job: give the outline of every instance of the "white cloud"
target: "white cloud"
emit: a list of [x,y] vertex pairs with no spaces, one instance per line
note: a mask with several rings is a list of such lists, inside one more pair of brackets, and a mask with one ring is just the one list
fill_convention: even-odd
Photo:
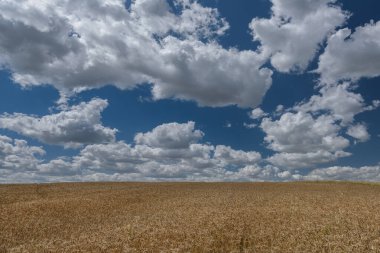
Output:
[[347,134],[361,142],[364,142],[370,139],[370,136],[367,130],[367,129],[366,125],[362,124],[357,124],[349,127],[347,131]]
[[40,147],[33,146],[29,146],[25,140],[13,139],[6,136],[0,135],[0,178],[7,176],[14,173],[25,171],[33,171],[37,169],[37,165],[40,163],[40,159],[37,157],[44,155],[45,151]]
[[214,154],[214,158],[224,163],[229,164],[254,164],[261,160],[261,156],[260,153],[252,151],[248,152],[243,151],[239,150],[234,150],[230,147],[222,145],[217,145],[215,148]]
[[217,37],[223,35],[229,26],[216,9],[204,7],[195,1],[179,0],[175,3],[180,13],[176,16],[165,0],[145,0],[133,1],[129,10],[125,8],[123,1],[117,0],[102,1],[98,0],[75,1],[71,0],[60,1],[56,0],[39,2],[32,0],[24,1],[0,1],[0,65],[10,70],[14,81],[24,86],[47,84],[52,84],[62,92],[77,91],[112,84],[122,89],[130,89],[141,83],[151,83],[153,99],[172,98],[195,101],[201,105],[210,106],[222,106],[235,104],[242,107],[253,107],[259,104],[271,84],[271,70],[261,67],[267,59],[262,55],[252,51],[239,51],[235,49],[226,49],[218,44]]
[[[132,146],[122,141],[104,144],[91,144],[82,149],[78,155],[71,157],[60,157],[46,162],[35,158],[35,154],[43,155],[45,151],[36,147],[28,147],[24,141],[16,141],[12,146],[12,139],[0,135],[0,172],[4,177],[0,181],[4,182],[46,181],[119,180],[135,180],[154,181],[159,180],[214,181],[235,180],[261,180],[265,177],[269,178],[274,167],[261,167],[257,164],[261,161],[261,156],[258,152],[237,150],[227,146],[198,143],[203,135],[201,131],[194,129],[194,121],[182,124],[176,123],[163,124],[146,133],[140,133],[135,136],[140,136]],[[256,173],[251,173],[248,179],[243,177],[247,172],[249,166],[255,169]],[[20,171],[16,171],[15,168],[24,168]],[[4,165],[6,161],[11,165]],[[259,172],[261,168],[263,173]]]
[[349,15],[338,6],[333,4],[337,0],[272,0],[272,15],[270,19],[262,18],[254,18],[250,24],[254,40],[261,42],[263,53],[271,56],[271,63],[277,70],[282,72],[299,71],[305,70],[317,52],[321,44],[328,35],[345,22]]
[[271,78],[272,72],[266,68],[260,68],[264,62],[265,58],[254,52],[250,51],[238,51],[235,49],[226,50],[214,42],[206,44],[202,42],[193,40],[185,40],[181,41],[174,37],[168,36],[162,42],[163,47],[161,50],[162,62],[169,63],[166,65],[157,64],[162,68],[155,70],[154,83],[152,93],[155,99],[174,98],[185,100],[194,100],[203,106],[220,106],[236,104],[242,107],[254,107],[261,103],[262,98],[270,87],[272,82]]
[[35,176],[37,174],[43,177],[44,176],[57,176],[63,178],[67,177],[68,176],[81,176],[81,169],[77,167],[72,164],[69,158],[63,157],[59,157],[61,158],[53,159],[46,163],[42,163],[37,166],[38,170],[35,172]]
[[115,135],[118,130],[105,127],[101,124],[101,113],[108,105],[108,101],[101,99],[94,99],[87,103],[83,102],[58,113],[40,117],[36,116],[31,116],[19,113],[11,114],[4,114],[0,116],[0,128],[4,128],[35,139],[48,144],[61,145],[74,148],[82,146],[83,144],[112,142],[115,141]]
[[350,156],[351,154],[347,152],[339,150],[340,151],[335,151],[317,150],[319,151],[310,152],[294,153],[290,153],[284,152],[275,154],[266,160],[276,166],[281,167],[290,168],[288,169],[308,168],[313,167],[317,165],[334,161],[340,158]]
[[135,137],[135,142],[138,144],[146,145],[150,147],[159,147],[173,149],[184,148],[188,148],[190,144],[195,143],[205,135],[202,131],[194,129],[195,125],[195,122],[190,121],[184,124],[174,123],[163,124],[155,128],[151,131],[146,133],[138,133]]
[[250,123],[245,123],[244,121],[243,126],[248,129],[252,129],[258,126],[256,125],[258,124]]
[[296,168],[307,168],[314,167],[320,164],[334,161],[340,158],[352,155],[344,150],[350,146],[350,141],[346,138],[342,136],[344,132],[362,142],[367,141],[370,137],[365,125],[355,123],[355,116],[362,112],[376,109],[379,105],[377,100],[373,101],[371,105],[367,105],[363,98],[360,94],[354,92],[349,83],[341,83],[343,84],[327,85],[321,86],[318,95],[313,95],[309,100],[299,103],[292,107],[285,110],[283,107],[275,112],[271,118],[267,117],[263,119],[260,126],[266,135],[264,139],[268,148],[276,152],[275,154],[267,158],[267,161],[279,167]]
[[150,0],[137,0],[132,3],[130,8],[131,10],[131,16],[137,19],[141,26],[146,28],[148,32],[162,35],[166,33],[170,30],[174,28],[176,21],[181,21],[174,14],[170,12],[170,6],[166,0],[158,0],[154,1]]
[[139,156],[132,148],[131,146],[123,142],[114,142],[116,143],[102,144],[94,144],[86,146],[82,151],[81,149],[80,155],[74,157],[72,162],[70,166],[78,168],[82,168],[92,170],[107,172],[111,173],[117,171],[122,171],[125,173],[133,172],[136,171],[135,165],[141,163]]
[[340,128],[336,123],[333,117],[326,115],[322,115],[318,117],[314,117],[309,113],[299,111],[296,113],[288,112],[282,115],[279,120],[273,120],[269,118],[264,118],[260,126],[266,134],[265,139],[269,148],[280,153],[277,153],[267,159],[271,163],[277,166],[292,168],[308,168],[323,163],[330,162],[342,157],[350,155],[350,153],[342,151],[349,146],[349,141],[343,137],[339,135]]
[[315,152],[320,150],[331,151],[336,151],[347,147],[350,144],[348,140],[338,135],[340,129],[332,117],[324,115],[314,118],[308,113],[301,112],[293,113],[289,112],[282,115],[280,119],[274,121],[268,118],[264,118],[261,124],[261,127],[266,134],[265,141],[267,142],[270,149],[281,152],[300,153]]
[[282,113],[284,109],[284,106],[280,104],[281,105],[277,105],[276,108],[275,112],[278,113]]
[[188,0],[176,0],[176,5],[182,7],[181,15],[178,23],[176,23],[177,26],[176,31],[182,34],[188,34],[192,37],[196,36],[196,38],[210,38],[210,37],[223,35],[229,28],[228,22],[223,18],[221,18],[217,9],[205,7],[200,4],[196,1]]
[[142,145],[131,146],[123,142],[119,142],[112,144],[96,144],[87,146],[73,161],[74,167],[85,168],[95,172],[111,174],[116,172],[128,174],[133,173],[137,174],[141,177],[154,177],[161,178],[174,177],[185,178],[195,173],[207,173],[207,170],[214,170],[214,167],[208,166],[212,163],[210,160],[210,152],[212,147],[206,146],[199,144],[191,144],[188,148],[180,149],[176,149],[154,148]]
[[71,158],[67,157],[59,157],[47,162],[38,157],[45,155],[45,151],[41,147],[29,146],[25,140],[16,140],[0,135],[0,183],[27,182],[83,181],[289,181],[302,179],[307,180],[343,180],[376,181],[380,180],[380,166],[366,166],[358,168],[337,166],[313,170],[309,172],[301,174],[296,170],[281,169],[281,167],[296,167],[303,162],[307,164],[319,163],[322,158],[329,160],[328,155],[345,156],[345,152],[340,152],[321,154],[323,151],[314,152],[298,158],[299,153],[289,153],[288,158],[282,155],[286,153],[277,154],[270,159],[279,159],[280,166],[266,165],[260,165],[261,155],[255,151],[247,152],[239,150],[235,150],[228,146],[193,143],[189,139],[189,145],[184,145],[183,148],[173,149],[169,147],[153,147],[139,144],[131,145],[121,141],[107,144],[92,144],[87,146],[77,155]]
[[76,168],[85,168],[88,170],[85,174],[90,176],[96,174],[102,174],[109,179],[113,175],[121,175],[128,180],[160,180],[211,181],[246,180],[260,180],[260,177],[251,174],[249,178],[244,178],[241,171],[248,166],[255,166],[258,174],[264,169],[257,164],[261,159],[261,155],[256,152],[246,152],[239,150],[235,150],[227,146],[219,146],[206,145],[197,143],[191,144],[186,148],[179,149],[155,148],[144,145],[138,145],[132,146],[122,142],[110,144],[96,144],[87,146],[80,154],[74,158],[70,166]]
[[232,169],[237,170],[245,166],[257,164],[261,159],[261,155],[253,151],[247,152],[240,150],[235,150],[230,147],[221,145],[214,146],[209,144],[196,143],[203,137],[204,133],[194,128],[194,122],[182,123],[169,123],[158,126],[151,131],[146,133],[137,133],[135,140],[135,145],[130,145],[120,141],[120,142],[108,144],[99,144],[89,145],[81,151],[80,155],[73,158],[72,166],[78,168],[86,168],[90,170],[102,173],[132,173],[139,174],[140,177],[173,178],[180,178],[184,179],[195,178],[219,177]]
[[321,74],[321,81],[324,83],[335,83],[341,80],[347,80],[356,81],[362,78],[368,78],[375,77],[380,75],[380,21],[376,23],[372,23],[357,27],[354,32],[347,28],[342,29],[338,31],[329,38],[324,53],[319,58],[319,62],[318,69],[315,71]]
[[376,108],[376,106],[371,107],[367,107],[363,98],[361,95],[350,90],[350,83],[344,83],[339,85],[325,86],[320,89],[320,94],[312,96],[306,103],[302,103],[294,107],[295,111],[312,112],[328,111],[331,116],[340,121],[342,125],[346,125],[353,122],[355,115],[367,110],[371,110]]
[[261,108],[257,108],[253,109],[250,113],[250,115],[249,115],[251,119],[259,119],[268,115],[268,114],[264,112]]
[[380,166],[365,166],[358,168],[347,166],[336,166],[332,167],[324,168],[314,170],[302,178],[309,180],[342,180],[363,181],[380,181]]
[[223,35],[229,28],[229,24],[222,18],[221,18],[217,9],[205,7],[195,1],[189,0],[176,0],[173,2],[176,7],[180,9],[180,14],[177,16],[171,12],[171,8],[166,0],[138,0],[131,3],[131,16],[145,29],[152,34],[164,35],[170,31],[173,31],[184,37],[199,39],[204,38],[208,39],[219,35]]
[[349,83],[341,83],[343,84],[327,85],[321,86],[318,95],[313,95],[310,99],[285,110],[276,111],[273,116],[275,118],[280,116],[278,120],[268,117],[263,119],[260,126],[266,135],[264,139],[269,149],[279,152],[266,159],[271,163],[279,167],[283,166],[289,168],[307,168],[314,167],[320,164],[334,161],[340,158],[352,155],[344,150],[350,146],[349,140],[341,135],[343,131],[362,142],[368,140],[370,137],[365,126],[361,124],[355,124],[355,116],[365,111],[377,109],[378,105],[378,101],[373,101],[372,105],[367,105],[361,95],[354,92]]
[[249,165],[240,169],[236,172],[227,172],[225,178],[229,181],[276,181],[291,180],[291,173],[288,171],[284,171],[278,168],[271,165],[267,165],[262,167],[255,165]]

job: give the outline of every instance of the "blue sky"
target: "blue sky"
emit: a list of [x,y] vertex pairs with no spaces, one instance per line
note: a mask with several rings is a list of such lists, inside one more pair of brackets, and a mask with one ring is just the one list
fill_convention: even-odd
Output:
[[93,1],[48,1],[38,4],[28,0],[23,3],[0,2],[0,67],[0,183],[25,182],[123,180],[158,181],[253,181],[332,180],[380,180],[380,162],[378,156],[380,149],[380,41],[379,2],[374,0],[354,1],[313,0],[268,0],[246,1],[208,0],[203,1],[179,0]]

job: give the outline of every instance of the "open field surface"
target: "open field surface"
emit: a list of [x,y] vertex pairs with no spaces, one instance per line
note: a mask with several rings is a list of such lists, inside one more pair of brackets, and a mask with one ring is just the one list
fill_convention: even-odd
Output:
[[380,186],[375,184],[345,183],[298,183],[72,183],[33,185],[0,185],[0,252],[380,252]]

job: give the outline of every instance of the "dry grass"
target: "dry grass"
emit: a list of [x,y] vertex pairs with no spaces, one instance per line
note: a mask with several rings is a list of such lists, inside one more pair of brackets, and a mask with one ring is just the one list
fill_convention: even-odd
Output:
[[0,252],[380,252],[380,185],[328,182],[330,183],[77,183],[37,185],[0,185]]

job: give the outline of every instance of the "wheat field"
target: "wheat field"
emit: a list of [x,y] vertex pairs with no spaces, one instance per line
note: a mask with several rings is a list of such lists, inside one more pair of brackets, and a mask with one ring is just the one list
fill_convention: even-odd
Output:
[[16,185],[0,185],[0,252],[380,252],[380,185],[356,183],[312,182],[298,182],[296,183],[75,183]]

